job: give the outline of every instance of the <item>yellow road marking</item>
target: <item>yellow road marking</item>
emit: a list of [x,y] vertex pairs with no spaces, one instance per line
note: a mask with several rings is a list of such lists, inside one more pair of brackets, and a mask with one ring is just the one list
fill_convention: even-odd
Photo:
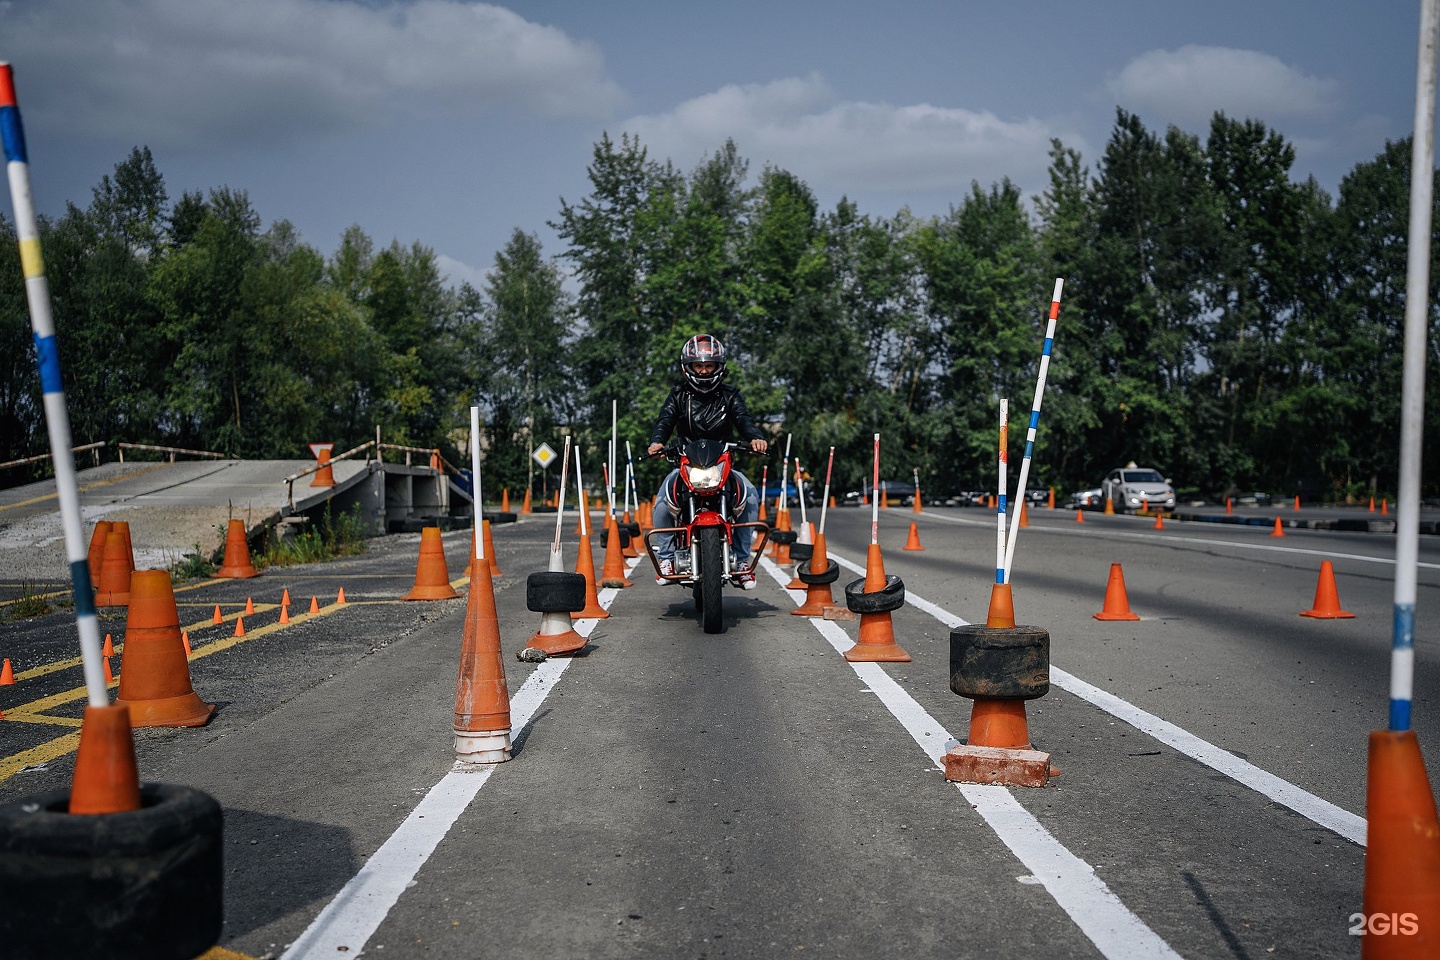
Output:
[[[162,469],[170,464],[162,463],[149,468],[108,480],[95,482],[79,488],[79,492],[87,492],[110,484],[137,477]],[[0,505],[0,511],[6,510],[58,498],[58,492],[6,505]]]
[[78,718],[55,717],[39,714],[12,711],[4,716],[5,720],[43,725],[53,725],[79,728],[82,724],[82,720]]
[[70,753],[78,747],[80,734],[76,732],[67,734],[40,745],[0,759],[0,783],[8,779],[25,768],[44,764]]

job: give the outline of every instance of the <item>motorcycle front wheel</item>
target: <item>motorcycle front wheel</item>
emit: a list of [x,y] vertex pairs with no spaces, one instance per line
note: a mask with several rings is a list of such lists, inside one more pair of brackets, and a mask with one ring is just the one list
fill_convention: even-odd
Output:
[[701,620],[704,631],[709,635],[724,632],[721,592],[724,575],[724,549],[722,530],[718,527],[704,527],[699,531],[700,577]]

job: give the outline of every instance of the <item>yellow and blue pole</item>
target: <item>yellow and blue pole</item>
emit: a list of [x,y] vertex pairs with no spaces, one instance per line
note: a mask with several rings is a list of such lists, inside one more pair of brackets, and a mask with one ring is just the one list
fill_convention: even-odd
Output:
[[66,554],[70,572],[88,701],[92,707],[108,706],[109,700],[104,676],[100,634],[87,558],[72,449],[72,436],[62,381],[59,354],[49,288],[44,267],[30,186],[27,151],[10,65],[0,61],[0,140],[3,146],[41,385],[63,528]]

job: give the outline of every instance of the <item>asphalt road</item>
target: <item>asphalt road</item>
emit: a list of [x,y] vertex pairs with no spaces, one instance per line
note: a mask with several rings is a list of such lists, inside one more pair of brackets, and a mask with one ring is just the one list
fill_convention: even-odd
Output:
[[[1031,737],[1063,772],[1045,788],[956,787],[935,763],[947,739],[966,736],[970,702],[949,692],[949,625],[984,618],[994,573],[995,519],[979,509],[880,512],[886,571],[903,577],[910,602],[892,618],[910,664],[852,665],[839,656],[857,627],[789,616],[798,599],[767,572],[756,592],[726,595],[726,634],[702,634],[687,594],[637,575],[635,587],[605,595],[613,616],[594,623],[583,655],[536,666],[513,658],[540,621],[524,607],[524,575],[543,568],[554,524],[543,515],[493,529],[502,575],[495,583],[510,694],[531,704],[511,761],[468,781],[452,776],[451,717],[464,600],[399,603],[414,577],[418,535],[382,537],[361,557],[180,588],[181,623],[191,626],[193,686],[220,710],[205,729],[137,731],[142,778],[200,786],[226,808],[226,949],[248,956],[495,957],[1358,957],[1349,916],[1361,908],[1366,734],[1385,725],[1392,591],[1391,536],[1297,530],[1275,539],[1264,528],[1172,523],[1157,532],[1149,519],[1037,510],[1019,534],[1014,585],[1017,619],[1052,633],[1052,692],[1029,707]],[[81,700],[78,667],[48,668],[74,656],[73,629],[64,611],[0,625],[0,656],[11,656],[21,682],[0,691],[0,802],[68,783]],[[1433,608],[1440,585],[1440,548],[1422,537],[1415,716],[1422,748],[1433,764],[1440,748]],[[833,558],[862,566],[870,533],[869,511],[831,510],[826,535]],[[1322,559],[1332,559],[1347,620],[1306,620]],[[1121,562],[1136,623],[1097,622],[1111,563]],[[396,888],[393,906],[375,899],[357,920],[327,903],[356,901],[378,874]],[[286,587],[302,612],[313,594],[322,609],[281,628],[275,605]],[[469,532],[446,535],[452,577],[460,578]],[[243,639],[232,635],[247,596],[258,606]],[[924,552],[901,551],[909,523],[917,522]],[[123,616],[102,623],[122,642]],[[218,603],[227,622],[208,625]]]

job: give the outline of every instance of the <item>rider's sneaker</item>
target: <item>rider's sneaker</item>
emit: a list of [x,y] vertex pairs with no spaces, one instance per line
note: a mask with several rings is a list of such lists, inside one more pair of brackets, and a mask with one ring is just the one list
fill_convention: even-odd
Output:
[[656,580],[657,584],[666,584],[672,582],[666,578],[675,573],[675,567],[674,560],[669,557],[664,559],[660,559],[658,563],[660,576],[657,576]]
[[744,590],[748,591],[756,589],[757,585],[756,578],[753,572],[751,573],[745,573],[737,574],[734,578],[736,583]]

